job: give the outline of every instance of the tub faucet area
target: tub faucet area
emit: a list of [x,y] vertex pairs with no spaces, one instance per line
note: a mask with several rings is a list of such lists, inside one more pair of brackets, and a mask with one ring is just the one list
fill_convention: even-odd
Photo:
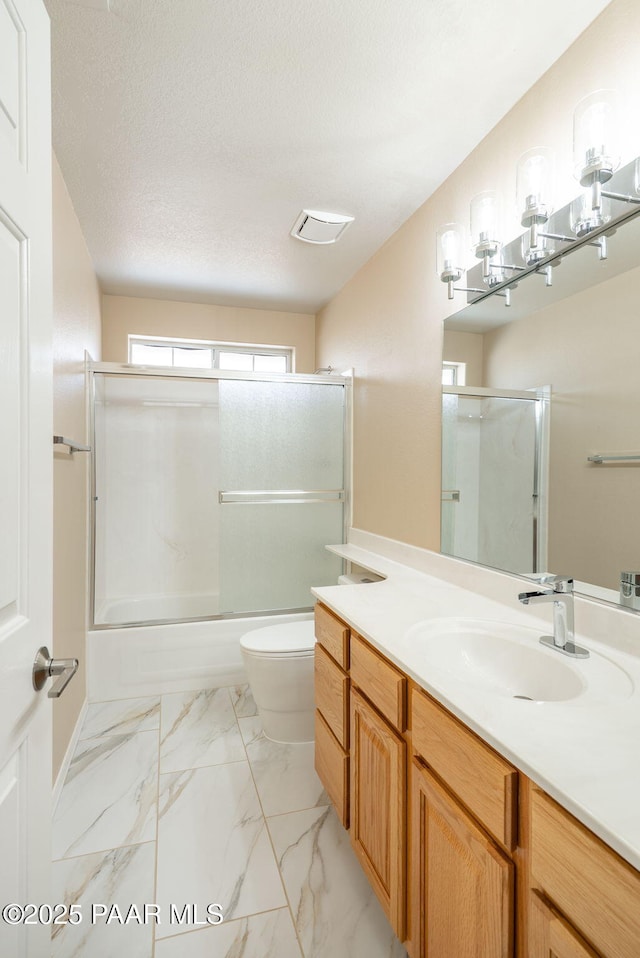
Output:
[[553,636],[544,635],[540,637],[540,643],[572,657],[585,658],[589,656],[589,651],[575,644],[574,633],[573,578],[568,576],[548,575],[540,578],[540,585],[548,587],[542,590],[529,592],[523,592],[518,595],[518,600],[525,605],[541,603],[553,603],[553,616],[554,632]]

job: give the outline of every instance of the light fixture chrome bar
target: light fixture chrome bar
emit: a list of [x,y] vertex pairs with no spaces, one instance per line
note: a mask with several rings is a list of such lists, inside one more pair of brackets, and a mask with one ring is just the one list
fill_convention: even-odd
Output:
[[598,454],[587,457],[587,461],[599,464],[610,462],[631,462],[640,461],[640,454],[624,455],[605,455]]
[[[481,293],[483,294],[487,292],[486,288],[473,288],[453,287],[453,290],[458,292],[477,293]],[[505,306],[510,306],[510,298],[511,288],[508,288],[504,291],[499,291],[494,294],[501,297],[505,298]],[[449,296],[450,299],[454,297]]]
[[345,501],[345,492],[343,488],[338,490],[220,490],[218,494],[218,500],[220,504],[291,504],[314,503],[332,503]]
[[635,197],[631,195],[618,193],[604,190],[601,190],[601,195],[605,197],[636,205],[640,205],[640,198],[636,196]]
[[553,239],[559,241],[571,243],[576,243],[576,237],[553,233],[539,231],[538,235],[546,238]]
[[443,489],[441,495],[441,501],[447,501],[460,502],[460,490],[447,490]]
[[78,443],[74,441],[59,435],[53,435],[53,443],[68,446],[70,454],[77,452],[91,452],[91,446]]

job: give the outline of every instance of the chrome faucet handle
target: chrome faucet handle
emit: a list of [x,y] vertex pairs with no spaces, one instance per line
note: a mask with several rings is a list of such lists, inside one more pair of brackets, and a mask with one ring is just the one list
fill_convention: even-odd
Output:
[[539,580],[540,585],[546,586],[550,586],[554,592],[561,593],[573,593],[574,589],[574,580],[572,576],[562,575],[548,575],[544,574]]

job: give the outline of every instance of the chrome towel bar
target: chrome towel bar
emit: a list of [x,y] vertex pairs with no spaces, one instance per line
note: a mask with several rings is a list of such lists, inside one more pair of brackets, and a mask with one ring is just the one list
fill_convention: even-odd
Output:
[[224,504],[232,503],[259,504],[328,503],[343,502],[345,498],[344,489],[339,490],[245,490],[219,491],[218,495],[219,503]]
[[68,446],[70,454],[77,452],[90,452],[91,448],[90,446],[78,443],[63,436],[57,435],[53,435],[53,443]]
[[587,461],[599,464],[610,462],[633,462],[637,461],[640,462],[640,454],[624,455],[607,455],[597,454],[592,456],[587,457]]

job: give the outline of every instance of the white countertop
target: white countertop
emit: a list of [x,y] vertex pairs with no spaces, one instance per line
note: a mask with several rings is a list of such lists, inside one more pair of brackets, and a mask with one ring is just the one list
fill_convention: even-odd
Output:
[[[631,696],[603,704],[580,704],[580,699],[558,702],[530,702],[486,693],[478,688],[430,676],[419,651],[402,639],[409,628],[422,620],[453,616],[475,618],[535,628],[541,634],[550,631],[551,605],[524,608],[516,599],[523,582],[514,579],[512,602],[510,580],[505,575],[491,592],[507,595],[509,604],[442,578],[441,557],[408,546],[408,552],[420,553],[420,564],[426,566],[431,555],[438,575],[428,573],[353,544],[329,547],[331,551],[387,578],[375,583],[314,588],[311,592],[453,713],[542,788],[636,868],[640,870],[640,656],[581,632],[577,621],[577,640],[595,653],[605,657],[625,670],[635,686]],[[622,621],[622,630],[637,629],[640,647],[640,618],[617,620],[613,610],[610,622]],[[473,570],[463,569],[464,576],[473,578]],[[586,662],[598,662],[595,654]],[[487,577],[487,569],[477,574]]]

